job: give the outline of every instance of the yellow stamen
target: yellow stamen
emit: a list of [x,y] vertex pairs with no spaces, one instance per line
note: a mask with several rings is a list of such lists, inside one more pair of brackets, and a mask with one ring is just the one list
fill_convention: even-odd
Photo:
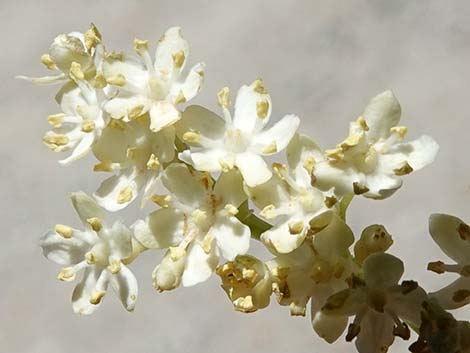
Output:
[[254,91],[260,94],[266,94],[268,93],[263,84],[263,82],[261,79],[257,79],[251,85]]
[[200,133],[191,131],[188,131],[184,133],[182,137],[184,142],[191,144],[196,144],[200,143],[201,136]]
[[136,38],[134,41],[134,47],[137,54],[141,55],[145,52],[148,51],[148,40],[144,40],[138,39]]
[[231,104],[230,97],[230,91],[228,87],[224,87],[218,92],[217,97],[218,103],[221,107],[225,108],[229,108],[230,104]]
[[93,290],[89,301],[91,304],[95,305],[99,304],[104,296],[105,296],[106,292],[102,291]]
[[70,65],[70,70],[69,74],[72,79],[76,81],[79,80],[84,80],[85,76],[80,64],[76,62],[72,62],[71,67]]
[[259,118],[262,119],[266,118],[268,114],[269,107],[269,103],[267,100],[263,100],[256,103],[256,111]]
[[62,268],[57,277],[59,280],[67,282],[73,281],[75,278],[75,272],[73,268],[74,267],[64,267],[66,268]]
[[49,54],[45,54],[41,56],[41,63],[46,66],[47,69],[52,70],[57,70],[58,68],[54,62]]
[[99,232],[102,228],[102,221],[97,217],[91,217],[86,220],[87,222],[92,228],[95,232]]
[[132,189],[128,186],[121,189],[117,198],[117,203],[120,204],[126,203],[130,201],[132,198],[133,194]]
[[121,264],[120,260],[114,259],[112,259],[107,267],[108,271],[113,274],[116,274],[120,272],[121,270]]
[[173,61],[175,69],[176,68],[180,68],[183,66],[185,59],[185,54],[183,50],[181,50],[176,53],[172,54]]
[[88,51],[89,51],[93,48],[99,43],[100,43],[102,38],[100,33],[96,26],[92,23],[89,29],[84,33],[84,37],[85,45]]
[[155,194],[151,196],[152,203],[153,202],[159,206],[165,208],[169,207],[169,205],[172,199],[170,195],[159,195]]
[[82,126],[81,131],[86,132],[84,133],[89,133],[94,131],[95,129],[95,122],[92,120],[85,120],[82,122]]
[[61,224],[57,224],[55,227],[55,232],[64,238],[67,239],[71,238],[73,234],[73,230],[71,227]]
[[186,255],[186,250],[182,248],[178,247],[170,247],[169,250],[171,259],[174,261],[177,261]]
[[66,114],[60,113],[57,114],[49,115],[47,119],[48,123],[52,126],[56,128],[60,127],[61,126],[63,122],[63,117],[64,119],[65,115]]
[[148,170],[158,170],[161,165],[161,164],[158,158],[152,153],[146,165]]
[[290,234],[296,235],[301,233],[303,231],[304,227],[304,223],[301,221],[292,221],[288,223],[288,226]]
[[125,85],[126,83],[126,79],[124,75],[120,73],[116,74],[116,75],[109,77],[106,79],[107,83],[112,85],[121,87]]
[[401,167],[397,168],[393,170],[395,174],[395,175],[400,176],[410,174],[412,171],[413,173],[413,168],[409,165],[407,161],[404,161]]
[[230,216],[234,216],[238,214],[239,211],[238,208],[231,204],[226,204],[224,208]]
[[262,153],[265,154],[269,154],[276,153],[278,151],[276,141],[272,141],[270,144],[263,148]]

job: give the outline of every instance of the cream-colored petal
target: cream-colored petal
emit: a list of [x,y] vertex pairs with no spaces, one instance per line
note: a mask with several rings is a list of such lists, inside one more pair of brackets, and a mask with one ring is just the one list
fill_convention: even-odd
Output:
[[386,91],[376,96],[369,102],[364,111],[363,115],[369,128],[368,135],[369,136],[377,140],[380,138],[387,138],[390,134],[390,129],[395,126],[397,126],[400,120],[401,112],[401,108],[399,102],[391,91]]
[[152,106],[152,102],[147,96],[143,95],[126,95],[122,94],[108,101],[104,105],[104,110],[109,113],[112,118],[116,119],[120,119],[124,118],[127,120],[131,120],[139,116],[144,114],[149,111]]
[[80,218],[83,224],[87,227],[89,227],[87,220],[90,218],[96,217],[102,220],[105,218],[105,214],[104,210],[100,207],[94,199],[83,192],[79,191],[80,192],[74,192],[70,194],[70,198],[73,206],[77,214]]
[[[248,133],[258,132],[268,123],[271,113],[271,109],[272,105],[270,96],[266,93],[259,93],[258,85],[255,83],[249,86],[245,85],[240,88],[237,94],[235,105],[235,110],[233,118],[233,123],[236,128]],[[261,113],[259,108],[261,103],[265,108]]]
[[143,220],[137,221],[133,226],[134,235],[137,240],[147,248],[162,249],[179,244],[183,238],[183,232],[185,228],[185,217],[183,213],[173,208],[162,208],[153,212]]
[[165,70],[170,73],[174,71],[177,72],[181,72],[184,68],[189,52],[189,46],[187,41],[182,36],[180,27],[170,27],[161,38],[158,44],[155,55],[155,70]]
[[134,310],[138,294],[138,287],[137,280],[132,272],[125,265],[121,265],[120,272],[112,276],[110,282],[111,286],[118,296],[125,309],[128,311],[132,311]]
[[185,165],[181,163],[174,163],[167,167],[162,176],[162,181],[165,187],[177,198],[179,202],[191,207],[197,207],[205,202],[205,198],[207,194],[207,190],[205,188],[202,173],[192,171]]
[[387,352],[394,340],[393,330],[394,322],[387,314],[379,313],[372,310],[369,310],[361,321],[361,329],[355,343],[357,349],[359,353],[370,353]]
[[452,310],[460,308],[466,305],[470,304],[470,277],[461,276],[461,277],[454,281],[450,284],[439,290],[429,294],[433,297],[437,299],[442,308],[448,310]]
[[286,150],[286,154],[289,167],[293,170],[297,168],[300,165],[311,172],[309,169],[312,167],[312,172],[316,163],[317,163],[324,159],[321,150],[318,146],[312,139],[307,136],[296,133],[292,138],[289,143]]
[[364,261],[363,268],[364,278],[368,287],[387,288],[397,284],[404,272],[404,265],[402,261],[394,256],[386,253],[373,253]]
[[200,244],[196,242],[192,243],[189,248],[185,267],[182,278],[182,283],[184,287],[189,287],[198,284],[207,280],[215,270],[219,260],[218,252],[213,240],[209,253],[206,253]]
[[204,70],[205,66],[203,63],[199,63],[192,67],[185,79],[181,82],[177,82],[172,85],[170,94],[175,104],[180,100],[184,100],[184,102],[187,102],[194,98],[199,92],[202,86],[204,79]]
[[182,114],[182,119],[175,124],[177,136],[182,140],[184,133],[191,131],[199,133],[203,136],[213,140],[223,139],[225,131],[225,121],[217,114],[199,105],[191,105],[185,109],[185,110]]
[[230,171],[222,173],[217,180],[214,187],[214,193],[219,200],[221,200],[221,208],[228,204],[232,205],[238,208],[247,198],[243,188],[243,179],[239,171],[235,169],[230,170]]
[[140,173],[133,168],[128,168],[121,171],[117,174],[103,181],[100,186],[94,194],[95,198],[100,205],[107,210],[113,212],[123,209],[133,201],[138,195],[146,180],[145,175]]
[[[91,296],[100,275],[102,271],[94,266],[85,268],[82,280],[77,284],[73,292],[72,297],[72,303],[73,311],[78,314],[85,315],[89,315],[96,311],[101,303],[93,304],[90,303]],[[107,282],[104,286],[107,287]]]
[[189,150],[184,151],[179,154],[179,159],[184,162],[191,165],[196,169],[200,171],[214,172],[218,172],[222,170],[222,166],[221,161],[225,161],[227,158],[227,152],[222,149],[202,149],[192,152]]
[[181,118],[181,114],[175,107],[172,103],[165,101],[159,101],[151,105],[150,112],[150,120],[151,118],[150,128],[152,131],[157,132],[173,124]]
[[320,311],[316,311],[318,312],[312,313],[312,326],[315,332],[328,343],[334,343],[343,333],[348,323],[348,316],[329,316],[324,313]]
[[39,244],[43,251],[43,255],[49,260],[63,266],[67,266],[79,263],[79,262],[83,261],[85,254],[93,245],[96,235],[74,229],[72,229],[73,232],[71,238],[65,238],[52,230],[45,233],[41,238]]
[[289,201],[289,192],[287,188],[286,184],[276,173],[266,183],[253,187],[247,187],[245,188],[251,200],[257,207],[261,210],[270,205],[273,205],[278,208],[285,204]]
[[470,229],[468,225],[460,219],[451,215],[441,214],[432,214],[429,219],[429,231],[433,239],[439,246],[443,252],[455,261],[461,264],[470,264]]
[[[261,132],[255,136],[252,142],[253,147],[260,153],[267,155],[273,154],[281,151],[285,149],[296,132],[301,120],[296,115],[287,115],[277,122],[270,128]],[[275,146],[275,148],[270,148],[270,146]]]
[[218,247],[221,251],[222,256],[226,259],[230,261],[234,260],[237,255],[243,255],[249,250],[251,234],[249,227],[243,224],[235,217],[229,217],[221,215],[218,215],[214,224],[207,233],[215,237]]
[[250,152],[245,152],[236,155],[236,165],[242,174],[245,181],[248,186],[253,187],[260,185],[268,181],[271,177],[272,173],[261,156]]
[[[287,216],[283,216],[280,223],[277,224],[267,231],[261,234],[261,241],[267,246],[269,250],[276,254],[279,253],[284,254],[289,253],[299,247],[305,239],[308,229],[307,220]],[[304,221],[304,227],[298,232],[291,234],[289,224],[296,221]]]

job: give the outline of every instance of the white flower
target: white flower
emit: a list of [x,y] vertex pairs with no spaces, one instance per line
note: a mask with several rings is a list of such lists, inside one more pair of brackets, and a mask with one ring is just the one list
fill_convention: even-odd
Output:
[[246,313],[250,313],[263,308],[269,305],[273,281],[272,276],[266,264],[252,256],[246,255],[239,255],[232,261],[228,262],[217,268],[216,272],[222,278],[222,287],[234,305],[235,310]]
[[305,315],[307,303],[311,299],[311,317],[313,329],[323,338],[330,343],[335,341],[344,330],[347,324],[347,317],[332,317],[324,315],[320,310],[330,295],[347,287],[346,280],[356,268],[348,249],[354,241],[353,233],[345,223],[335,213],[330,211],[317,218],[315,225],[316,232],[306,239],[300,247],[288,254],[281,254],[267,263],[275,279],[274,289],[280,304],[289,306],[292,315]]
[[198,170],[211,172],[226,171],[236,167],[240,170],[246,183],[252,187],[262,184],[269,180],[272,174],[263,157],[277,153],[285,148],[298,128],[299,118],[293,115],[287,115],[269,129],[264,129],[269,120],[271,113],[271,99],[263,85],[261,80],[257,80],[249,86],[242,86],[238,91],[233,119],[229,111],[230,101],[228,88],[221,89],[218,96],[219,104],[223,110],[224,119],[204,108],[199,106],[190,106],[184,111],[182,120],[177,127],[177,135],[191,147],[178,155],[180,159],[193,166]]
[[86,229],[82,231],[60,224],[56,225],[55,229],[48,232],[43,236],[40,243],[46,258],[60,265],[64,266],[57,277],[63,281],[73,281],[79,271],[84,270],[82,280],[76,285],[72,297],[73,309],[75,313],[84,314],[91,314],[97,309],[109,286],[115,291],[127,311],[133,311],[138,292],[136,279],[130,270],[125,266],[125,260],[133,255],[133,244],[130,230],[119,221],[110,226],[105,223],[103,210],[88,196],[84,192],[71,193],[72,204]]
[[365,259],[370,255],[374,253],[381,252],[385,252],[393,243],[392,237],[388,232],[383,225],[374,224],[367,227],[362,231],[360,239],[356,243],[354,247],[355,261],[360,265],[362,265]]
[[350,281],[350,288],[338,292],[329,297],[322,309],[323,314],[334,317],[356,316],[354,320],[349,326],[346,340],[351,342],[357,335],[356,347],[360,353],[366,353],[387,352],[388,348],[394,341],[394,336],[398,336],[406,340],[410,338],[410,330],[402,319],[419,327],[421,319],[420,313],[422,304],[427,298],[426,293],[413,281],[403,281],[399,286],[398,282],[404,271],[403,263],[397,258],[391,255],[379,252],[371,255],[365,260],[363,267],[364,281],[354,276]]
[[261,239],[268,248],[275,253],[289,253],[301,245],[311,228],[311,222],[315,222],[315,218],[330,210],[336,210],[337,199],[331,193],[323,192],[312,186],[311,173],[312,168],[310,155],[307,153],[310,141],[296,134],[287,148],[287,154],[290,170],[287,166],[278,164],[272,165],[276,173],[269,181],[256,187],[247,187],[247,192],[254,204],[261,209],[260,215],[267,220],[274,220],[274,226],[261,235]]
[[175,137],[174,128],[170,126],[157,132],[152,132],[149,128],[150,123],[148,113],[128,123],[113,119],[103,131],[102,135],[93,148],[93,152],[100,162],[95,167],[95,171],[116,172],[113,176],[105,180],[100,186],[94,195],[100,205],[110,211],[117,211],[124,208],[136,199],[138,195],[142,194],[142,206],[152,196],[158,185],[158,179],[162,170],[166,164],[172,161],[175,155],[174,141]]
[[470,303],[470,226],[458,218],[453,216],[442,214],[432,214],[429,220],[429,231],[432,237],[446,255],[457,263],[450,265],[440,261],[429,263],[428,269],[440,274],[446,272],[459,274],[461,276],[450,284],[437,292],[431,293],[431,296],[435,297],[444,309],[455,309]]
[[58,152],[73,150],[70,156],[60,161],[61,164],[67,164],[84,156],[90,151],[91,147],[100,136],[103,129],[108,120],[107,115],[101,110],[101,104],[105,98],[102,90],[93,88],[86,80],[80,64],[73,62],[70,69],[70,76],[73,81],[63,86],[57,97],[60,102],[62,112],[58,114],[50,115],[47,120],[53,127],[52,131],[47,132],[43,138],[44,143],[52,150]]
[[44,85],[64,82],[69,80],[69,73],[71,69],[72,63],[79,64],[83,70],[85,78],[88,80],[94,79],[99,72],[104,53],[104,49],[101,43],[101,35],[96,27],[92,24],[89,30],[84,33],[77,32],[73,32],[66,34],[61,34],[55,38],[49,49],[49,53],[41,56],[41,62],[45,65],[47,69],[54,71],[59,71],[58,75],[39,77],[34,77],[18,76],[18,78],[25,79],[34,83]]
[[113,118],[131,120],[149,111],[151,121],[150,128],[154,131],[158,131],[167,126],[171,125],[180,119],[181,115],[176,106],[181,103],[188,101],[197,95],[202,84],[204,73],[204,64],[200,63],[194,66],[186,76],[182,76],[189,50],[187,41],[181,37],[181,28],[173,27],[166,31],[160,40],[155,53],[155,62],[153,63],[148,50],[148,41],[135,39],[135,48],[140,57],[132,57],[125,55],[117,55],[109,56],[103,66],[103,72],[108,83],[115,87],[117,96],[109,101],[104,108],[109,112]]
[[398,125],[401,113],[401,107],[392,92],[387,91],[371,99],[362,116],[355,122],[351,122],[349,136],[335,148],[325,151],[326,160],[317,160],[314,172],[317,187],[330,189],[334,185],[336,194],[341,195],[353,192],[370,198],[383,199],[394,193],[402,184],[401,176],[423,168],[434,161],[439,148],[436,142],[430,136],[423,136],[411,142],[402,142],[408,128]]
[[209,174],[193,171],[183,164],[171,164],[162,175],[162,181],[165,187],[170,191],[171,195],[154,195],[152,200],[163,207],[149,215],[145,221],[138,221],[134,226],[135,237],[147,248],[170,248],[162,263],[154,270],[154,285],[159,290],[166,290],[175,288],[181,281],[184,286],[191,286],[204,281],[212,274],[218,264],[220,251],[225,259],[232,260],[238,255],[245,254],[249,247],[250,237],[250,230],[235,217],[238,212],[238,208],[246,199],[242,186],[242,178],[236,170],[221,175],[214,185]]

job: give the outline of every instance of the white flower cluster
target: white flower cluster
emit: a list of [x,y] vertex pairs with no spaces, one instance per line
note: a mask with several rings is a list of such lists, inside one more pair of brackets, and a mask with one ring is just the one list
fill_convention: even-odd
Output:
[[[401,188],[403,177],[433,162],[439,147],[429,135],[405,143],[406,127],[399,125],[401,108],[392,92],[386,91],[373,98],[358,119],[350,124],[348,137],[331,149],[322,149],[310,138],[297,132],[300,121],[296,115],[287,115],[268,127],[272,111],[271,97],[260,79],[239,89],[232,104],[229,88],[223,87],[217,95],[221,115],[196,105],[179,108],[198,94],[204,79],[204,64],[199,63],[186,70],[189,48],[178,27],[169,28],[158,42],[154,57],[150,53],[148,40],[134,40],[136,55],[105,50],[100,32],[94,25],[84,33],[60,34],[40,61],[57,75],[35,78],[22,77],[38,84],[62,83],[57,97],[61,112],[48,116],[52,129],[44,135],[44,143],[55,152],[72,152],[59,163],[69,164],[92,152],[98,161],[94,171],[112,173],[91,197],[82,192],[71,193],[72,203],[83,224],[84,231],[60,223],[42,237],[41,244],[45,256],[63,267],[57,277],[62,281],[73,281],[79,272],[84,273],[73,291],[73,309],[78,314],[90,314],[96,310],[111,286],[127,310],[133,311],[138,295],[137,280],[128,267],[139,254],[150,249],[165,249],[166,253],[152,274],[154,287],[161,292],[205,282],[214,272],[222,279],[222,287],[237,311],[249,313],[268,306],[273,292],[280,305],[289,306],[290,314],[305,316],[309,302],[313,329],[331,344],[347,329],[346,340],[354,340],[360,353],[386,352],[396,336],[409,340],[411,328],[419,330],[420,338],[411,347],[413,352],[440,352],[438,346],[434,311],[462,307],[470,302],[470,227],[458,218],[439,214],[430,217],[430,234],[438,244],[457,264],[431,263],[428,268],[436,273],[451,272],[459,274],[459,278],[440,291],[428,293],[413,280],[400,281],[404,271],[402,261],[386,252],[393,242],[391,236],[382,225],[366,227],[357,241],[346,222],[346,211],[353,197],[359,195],[371,199],[385,199]],[[121,221],[105,222],[105,211],[115,212],[123,209],[138,198],[155,203],[159,208],[127,228]],[[468,327],[461,323],[444,326],[457,337],[454,346],[461,352],[469,352]],[[249,255],[251,239],[260,241],[272,255],[272,259],[262,260]],[[288,162],[268,164],[265,157],[277,155],[284,150]]]

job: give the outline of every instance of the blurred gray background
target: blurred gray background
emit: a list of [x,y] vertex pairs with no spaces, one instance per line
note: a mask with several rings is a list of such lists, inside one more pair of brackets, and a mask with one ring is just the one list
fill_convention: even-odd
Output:
[[[348,122],[357,117],[371,97],[389,88],[395,92],[403,107],[403,123],[409,127],[409,139],[430,133],[441,144],[441,151],[435,164],[406,178],[403,188],[393,197],[383,202],[355,200],[349,214],[349,222],[357,234],[370,223],[384,223],[396,240],[390,252],[400,255],[406,261],[406,277],[416,279],[431,290],[453,280],[453,276],[438,276],[425,270],[428,260],[446,259],[427,234],[427,216],[433,212],[448,212],[470,221],[470,173],[468,152],[470,125],[470,1],[433,0],[413,1],[334,0],[262,1],[258,0],[216,1],[136,1],[112,0],[38,1],[0,0],[0,24],[3,50],[0,59],[0,114],[3,122],[0,131],[0,181],[2,236],[0,248],[0,352],[80,353],[85,352],[144,353],[203,352],[207,353],[262,352],[350,352],[355,350],[342,339],[331,347],[314,335],[308,318],[290,318],[287,308],[278,306],[274,299],[269,308],[251,315],[235,313],[215,278],[203,285],[158,295],[152,288],[150,274],[159,257],[154,253],[146,253],[131,266],[140,283],[139,301],[134,314],[127,314],[112,295],[107,296],[100,310],[93,317],[78,317],[71,312],[70,298],[73,284],[61,283],[55,279],[59,267],[43,259],[38,243],[39,236],[57,222],[78,225],[66,193],[80,189],[92,193],[104,176],[91,173],[92,157],[66,168],[57,165],[58,157],[42,146],[41,138],[47,127],[46,116],[59,110],[52,99],[58,87],[38,87],[12,78],[18,74],[44,74],[39,59],[57,34],[76,30],[85,31],[91,21],[98,25],[109,50],[131,49],[134,37],[150,39],[154,44],[168,26],[180,25],[191,46],[190,62],[205,61],[207,66],[205,87],[195,102],[216,108],[215,93],[225,84],[235,89],[260,75],[274,98],[274,120],[286,113],[297,113],[302,119],[301,131],[310,135],[323,147],[332,147],[347,134]],[[399,341],[390,352],[404,352],[409,343]],[[133,206],[125,216],[129,221],[136,218],[139,210]],[[470,319],[469,308],[458,316]]]

